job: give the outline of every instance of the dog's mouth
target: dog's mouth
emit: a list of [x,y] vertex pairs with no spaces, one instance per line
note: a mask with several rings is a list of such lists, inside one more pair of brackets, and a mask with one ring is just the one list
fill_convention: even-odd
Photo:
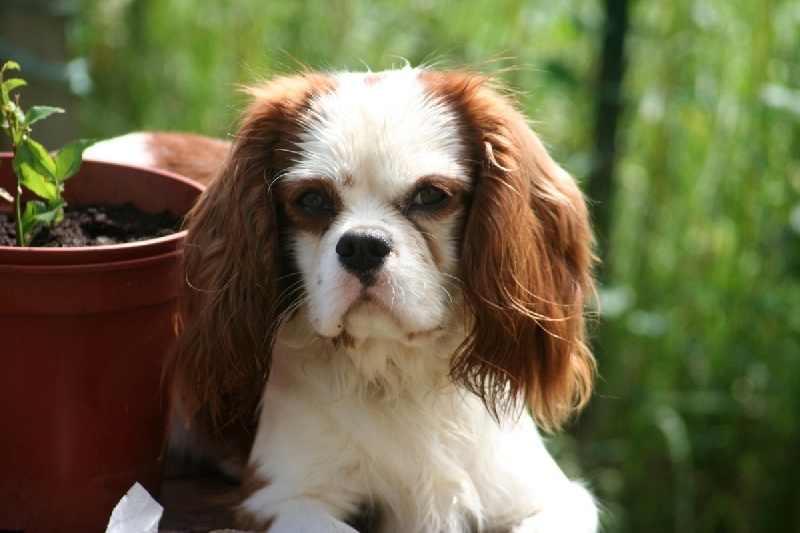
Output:
[[364,292],[349,306],[342,316],[340,333],[330,339],[335,347],[350,349],[355,348],[362,342],[369,339],[394,340],[410,346],[421,344],[434,338],[444,329],[441,325],[428,329],[412,329],[397,312],[390,308],[383,302],[368,293]]
[[365,290],[353,301],[344,313],[345,321],[349,315],[363,314],[368,315],[375,313],[383,314],[389,317],[395,317],[395,312],[385,304],[369,292]]
[[348,307],[342,315],[342,324],[345,331],[353,331],[357,336],[359,330],[370,330],[375,329],[379,331],[404,330],[404,324],[398,313],[365,290]]

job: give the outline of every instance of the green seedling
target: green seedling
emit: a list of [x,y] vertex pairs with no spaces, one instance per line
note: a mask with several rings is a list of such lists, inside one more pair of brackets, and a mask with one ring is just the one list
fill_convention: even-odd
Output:
[[[14,195],[0,186],[0,201],[7,201],[14,204],[18,246],[27,246],[34,231],[41,226],[49,226],[63,219],[66,203],[62,196],[65,181],[74,175],[80,168],[83,152],[94,142],[89,140],[77,140],[65,146],[53,156],[39,143],[31,138],[31,125],[56,113],[64,113],[63,109],[47,106],[33,106],[24,112],[20,106],[18,93],[12,97],[11,92],[27,84],[22,78],[4,79],[6,71],[21,70],[17,63],[8,60],[0,70],[0,104],[2,108],[1,127],[10,140],[13,154],[12,167],[17,181]],[[25,189],[35,197],[25,202],[22,198]]]

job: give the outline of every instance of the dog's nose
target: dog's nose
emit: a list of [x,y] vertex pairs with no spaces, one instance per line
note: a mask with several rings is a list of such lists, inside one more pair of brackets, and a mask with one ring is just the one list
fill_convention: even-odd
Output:
[[340,262],[345,269],[357,276],[366,284],[372,278],[374,273],[379,269],[388,255],[392,250],[393,244],[388,234],[380,229],[355,229],[345,233],[338,242],[335,249]]

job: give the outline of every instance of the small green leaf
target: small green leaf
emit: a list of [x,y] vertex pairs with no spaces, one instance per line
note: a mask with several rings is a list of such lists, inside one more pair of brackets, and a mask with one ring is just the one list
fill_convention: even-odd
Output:
[[3,89],[5,92],[7,94],[19,87],[27,85],[26,81],[20,78],[12,78],[3,82]]
[[56,171],[56,163],[43,146],[37,142],[29,138],[25,138],[19,143],[17,152],[14,158],[15,163],[19,159],[20,163],[26,163],[38,173],[54,179]]
[[22,221],[22,226],[23,242],[28,243],[30,239],[30,234],[38,227],[43,225],[50,226],[55,222],[59,222],[63,217],[63,207],[65,204],[62,199],[48,205],[41,201],[37,200],[32,200],[27,203],[21,217]]
[[18,63],[14,61],[8,60],[3,66],[1,70],[0,68],[0,74],[1,74],[8,70],[17,70],[17,71],[21,70],[21,69]]
[[22,242],[28,243],[31,232],[38,226],[43,223],[37,219],[37,217],[47,212],[47,207],[45,203],[37,200],[32,200],[27,203],[21,217],[22,221]]
[[51,115],[58,113],[64,113],[63,109],[57,107],[47,106],[32,106],[27,112],[25,116],[25,123],[30,125]]
[[55,175],[58,181],[62,182],[71,177],[78,171],[81,165],[83,152],[96,141],[82,139],[73,142],[62,148],[55,157],[56,169]]
[[34,217],[37,222],[47,225],[51,224],[56,218],[57,214],[55,210],[51,211],[44,211],[40,213],[37,213]]
[[58,200],[48,204],[44,211],[37,213],[34,217],[37,221],[46,225],[50,225],[55,222],[60,222],[63,218],[63,207],[66,203],[62,200]]
[[48,202],[48,211],[52,211],[55,215],[52,223],[58,223],[62,221],[64,217],[64,208],[68,203],[61,198]]
[[22,185],[43,199],[51,201],[58,199],[60,196],[58,187],[46,176],[38,172],[25,162],[19,164],[19,170],[21,177],[21,181]]

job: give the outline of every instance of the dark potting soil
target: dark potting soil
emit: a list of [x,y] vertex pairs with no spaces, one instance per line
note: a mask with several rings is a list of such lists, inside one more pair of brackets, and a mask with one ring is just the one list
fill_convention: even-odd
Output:
[[[66,206],[64,220],[51,227],[42,227],[36,231],[30,245],[37,247],[71,247],[108,245],[133,242],[164,236],[180,231],[183,217],[173,215],[167,211],[155,214],[144,214],[131,204],[120,206]],[[0,214],[0,246],[16,246],[16,227],[12,219]]]

